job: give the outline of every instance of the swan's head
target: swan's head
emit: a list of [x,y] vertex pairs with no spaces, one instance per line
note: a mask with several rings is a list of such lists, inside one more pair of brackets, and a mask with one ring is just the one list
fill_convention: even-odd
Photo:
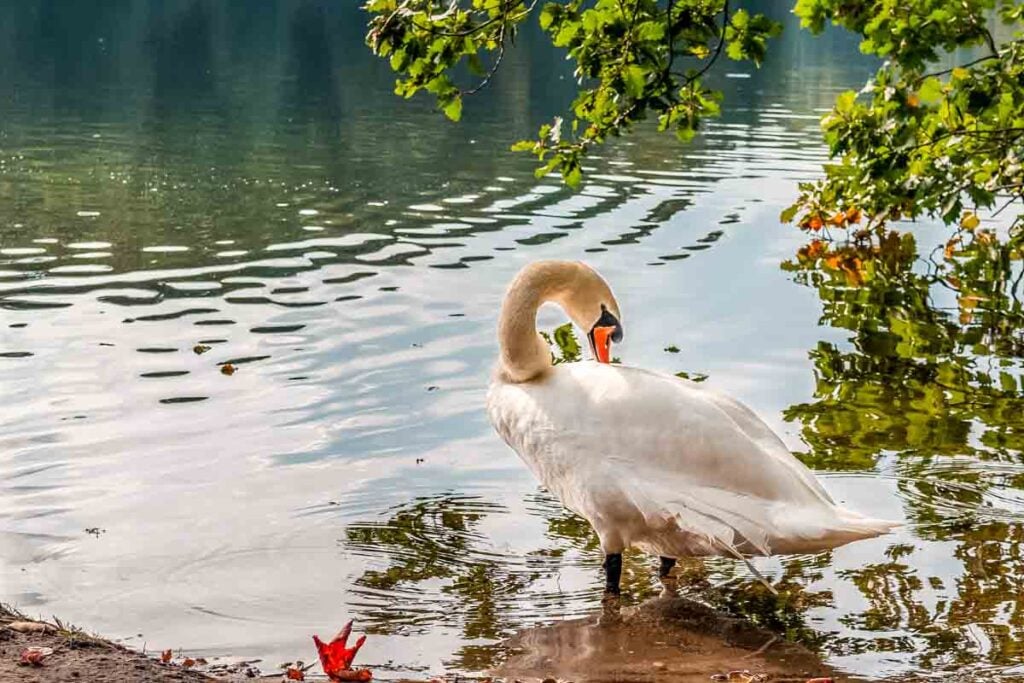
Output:
[[619,306],[608,284],[593,268],[581,262],[577,262],[573,264],[573,271],[558,296],[558,301],[575,324],[586,332],[590,347],[595,359],[603,363],[610,363],[612,342],[621,342],[623,335]]

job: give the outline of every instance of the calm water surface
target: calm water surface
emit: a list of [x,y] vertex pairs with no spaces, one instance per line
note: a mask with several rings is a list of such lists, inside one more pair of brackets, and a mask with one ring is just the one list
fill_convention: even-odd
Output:
[[[759,73],[724,63],[715,78],[727,96],[726,114],[687,149],[645,130],[601,152],[579,194],[533,178],[531,161],[504,150],[565,104],[571,87],[560,57],[526,34],[485,100],[468,104],[464,123],[449,125],[424,101],[402,102],[389,93],[393,77],[361,47],[362,17],[353,5],[324,0],[107,2],[88,7],[70,0],[1,0],[0,17],[0,598],[34,614],[53,614],[137,646],[279,661],[310,657],[309,635],[331,633],[349,617],[371,635],[360,659],[384,676],[489,668],[502,638],[523,626],[590,613],[601,595],[600,552],[585,526],[562,510],[491,431],[481,407],[496,349],[494,323],[504,285],[522,264],[538,258],[585,258],[610,279],[625,313],[624,361],[665,371],[699,373],[755,408],[852,508],[910,522],[902,532],[824,554],[757,563],[791,597],[771,602],[734,562],[708,562],[706,599],[787,632],[847,671],[879,677],[924,669],[1023,672],[1022,558],[1019,352],[960,337],[975,326],[923,271],[886,291],[855,291],[816,275],[781,270],[802,239],[777,221],[779,211],[824,160],[816,120],[838,91],[862,84],[873,68],[844,37],[809,38],[789,29]],[[653,592],[651,563],[635,556],[626,569],[632,600]],[[943,238],[922,229],[919,244],[924,254]],[[963,361],[968,376],[942,370],[950,359]],[[545,327],[563,322],[553,309],[541,315]],[[925,307],[901,306],[916,291]],[[934,344],[915,345],[909,326]],[[938,381],[961,378],[959,393]]]

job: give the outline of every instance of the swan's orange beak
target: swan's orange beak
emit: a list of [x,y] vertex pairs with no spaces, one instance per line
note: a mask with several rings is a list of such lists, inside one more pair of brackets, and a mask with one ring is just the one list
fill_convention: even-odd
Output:
[[612,337],[616,330],[615,326],[601,326],[599,327],[594,327],[592,331],[593,350],[598,361],[602,363],[610,363],[611,357],[610,351],[612,342]]

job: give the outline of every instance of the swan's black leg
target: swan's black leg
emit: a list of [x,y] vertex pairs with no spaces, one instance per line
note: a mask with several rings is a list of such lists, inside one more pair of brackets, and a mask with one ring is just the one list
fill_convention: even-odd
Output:
[[606,575],[606,586],[605,591],[606,595],[617,596],[620,594],[620,585],[622,565],[622,554],[607,554],[603,565]]
[[662,556],[660,560],[659,578],[663,579],[668,578],[671,571],[676,563],[676,559]]

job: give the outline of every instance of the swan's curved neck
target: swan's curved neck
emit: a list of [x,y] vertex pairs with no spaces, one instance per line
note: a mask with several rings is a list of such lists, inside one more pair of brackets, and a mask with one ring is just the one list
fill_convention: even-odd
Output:
[[524,382],[539,378],[551,368],[551,352],[548,345],[539,334],[536,328],[537,311],[542,304],[549,301],[560,303],[563,295],[575,275],[574,264],[567,262],[540,262],[524,268],[513,280],[508,289],[502,307],[498,331],[501,369],[507,380],[514,382]]

